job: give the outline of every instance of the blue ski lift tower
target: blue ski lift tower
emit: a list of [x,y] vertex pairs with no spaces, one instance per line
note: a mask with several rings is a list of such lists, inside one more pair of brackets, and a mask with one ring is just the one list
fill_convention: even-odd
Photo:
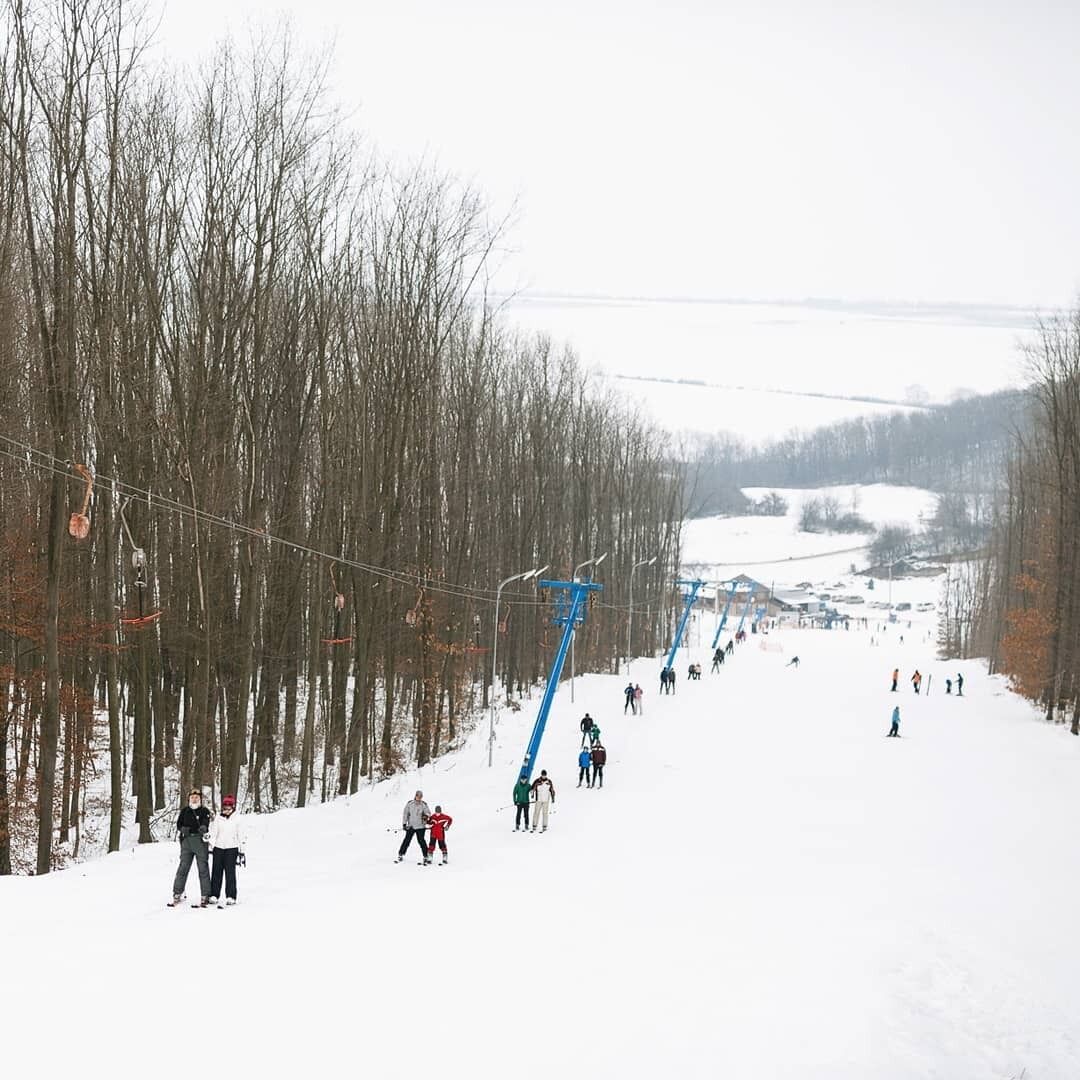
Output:
[[520,778],[529,779],[536,761],[553,700],[567,653],[577,625],[585,621],[585,601],[590,591],[599,592],[604,586],[590,582],[541,580],[537,585],[542,589],[550,589],[557,592],[555,614],[553,624],[563,627],[563,633],[550,672],[541,706],[518,774]]

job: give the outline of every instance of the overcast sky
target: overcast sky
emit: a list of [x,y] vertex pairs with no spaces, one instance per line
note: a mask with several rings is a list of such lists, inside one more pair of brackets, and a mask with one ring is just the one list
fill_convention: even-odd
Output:
[[302,41],[334,49],[333,92],[384,155],[404,163],[426,156],[483,188],[497,212],[517,204],[513,246],[499,285],[565,293],[715,297],[942,300],[1042,305],[1069,303],[1080,289],[1080,63],[1080,4],[1068,0],[843,2],[761,0],[642,3],[601,0],[381,0],[162,0],[166,10],[158,38],[175,57],[188,62],[217,37],[286,14]]

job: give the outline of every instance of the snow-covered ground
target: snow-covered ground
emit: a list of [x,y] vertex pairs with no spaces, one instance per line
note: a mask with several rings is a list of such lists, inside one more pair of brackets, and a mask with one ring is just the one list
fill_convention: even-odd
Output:
[[[172,843],[126,851],[41,879],[1,879],[0,999],[11,1075],[129,1076],[195,1070],[242,1076],[369,1073],[384,1077],[501,1077],[519,1072],[561,1076],[911,1078],[1073,1078],[1080,1060],[1080,1020],[1071,1004],[1080,988],[1080,939],[1070,931],[1069,906],[1080,886],[1074,839],[1080,742],[1038,722],[1032,710],[968,662],[963,700],[941,694],[945,675],[959,669],[935,661],[932,646],[890,629],[876,648],[865,631],[785,631],[749,640],[718,675],[685,681],[688,660],[708,661],[709,616],[704,617],[703,647],[679,655],[677,695],[657,697],[658,660],[637,660],[632,673],[646,690],[645,716],[622,716],[620,676],[587,676],[559,690],[539,763],[553,775],[558,797],[547,835],[514,834],[509,794],[540,696],[500,718],[494,769],[486,767],[483,731],[455,756],[332,804],[250,820],[249,869],[240,873],[241,906],[228,912],[165,909],[177,853]],[[454,817],[449,867],[394,864],[402,806],[417,785]],[[604,790],[576,788],[577,721],[586,709],[597,719],[610,755]],[[933,678],[930,696],[915,698],[905,681],[916,666]],[[899,703],[902,739],[884,739],[891,708]],[[889,694],[887,675],[899,664],[905,693]]]
[[931,492],[916,488],[879,484],[875,485],[845,485],[815,489],[782,489],[744,488],[746,495],[756,499],[776,489],[788,502],[788,511],[784,517],[768,518],[754,516],[712,517],[686,521],[683,532],[683,560],[686,570],[706,577],[727,578],[743,570],[763,581],[789,586],[805,579],[818,583],[849,571],[852,564],[864,567],[871,537],[866,534],[803,533],[797,528],[802,505],[810,498],[835,497],[843,513],[853,509],[874,526],[899,522],[918,529],[920,521],[933,514],[937,497]]
[[735,387],[611,378],[606,381],[622,396],[636,403],[660,426],[674,432],[689,431],[710,434],[720,431],[736,436],[747,444],[759,444],[794,431],[811,431],[816,428],[856,417],[911,411],[910,407],[862,400],[847,400],[816,395]]

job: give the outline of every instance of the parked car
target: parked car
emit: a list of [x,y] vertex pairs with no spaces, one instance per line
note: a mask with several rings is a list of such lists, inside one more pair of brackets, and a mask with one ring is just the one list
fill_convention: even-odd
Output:
[[921,612],[927,612],[935,610],[935,604],[930,602],[926,602],[916,605],[915,610]]
[[850,604],[862,604],[865,602],[864,598],[860,595],[852,595],[847,598],[847,602]]
[[818,599],[823,602],[827,602],[832,600],[832,594],[827,592],[824,592],[817,594]]
[[901,602],[896,605],[896,611],[910,611],[912,608],[912,604],[907,602]]

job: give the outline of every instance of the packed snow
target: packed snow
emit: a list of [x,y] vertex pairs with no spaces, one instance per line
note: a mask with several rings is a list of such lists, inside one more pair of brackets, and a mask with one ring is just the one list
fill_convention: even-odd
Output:
[[[518,1071],[567,1076],[687,1077],[1072,1078],[1080,1057],[1080,1020],[1071,1004],[1080,988],[1080,939],[1071,932],[1067,911],[1080,885],[1074,839],[1080,742],[1043,723],[980,664],[936,661],[930,628],[840,631],[785,630],[751,637],[716,675],[709,673],[712,615],[701,614],[678,658],[675,696],[656,695],[660,659],[635,660],[631,676],[645,688],[644,716],[623,715],[624,675],[591,675],[559,688],[539,762],[553,776],[557,798],[547,834],[514,833],[510,793],[541,695],[499,716],[494,768],[487,768],[484,728],[454,756],[326,805],[247,819],[249,866],[240,872],[240,904],[232,910],[165,909],[178,852],[171,842],[127,850],[48,877],[0,879],[4,926],[0,990],[11,1073],[127,1076],[201,1070],[247,1076],[353,1072],[389,1077],[501,1077]],[[448,867],[395,864],[403,805],[417,787],[453,817]],[[577,788],[578,720],[588,709],[609,752],[604,789]],[[944,678],[965,672],[964,698],[944,695]],[[916,666],[929,680],[929,695],[913,695],[908,680]],[[901,705],[901,739],[884,739],[895,704]],[[685,678],[691,659],[705,667],[700,683]],[[901,667],[901,694],[887,689],[892,667]]]

